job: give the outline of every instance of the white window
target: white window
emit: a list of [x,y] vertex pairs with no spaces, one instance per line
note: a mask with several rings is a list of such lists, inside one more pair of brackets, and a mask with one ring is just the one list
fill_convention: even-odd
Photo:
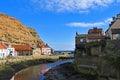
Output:
[[116,34],[116,38],[119,39],[120,39],[120,34]]
[[82,38],[81,37],[80,42],[84,42],[84,39]]

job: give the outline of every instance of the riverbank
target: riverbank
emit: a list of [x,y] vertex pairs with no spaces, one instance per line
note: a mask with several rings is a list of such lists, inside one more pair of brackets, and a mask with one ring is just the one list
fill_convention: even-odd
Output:
[[10,80],[11,77],[17,72],[28,67],[40,64],[52,62],[55,62],[61,59],[58,58],[62,56],[64,57],[68,57],[68,58],[72,56],[68,55],[54,55],[50,56],[46,55],[41,55],[39,56],[27,56],[19,57],[11,58],[13,57],[10,58],[0,59],[0,80]]
[[96,75],[94,75],[79,73],[75,72],[75,71],[71,63],[65,63],[67,64],[63,64],[54,68],[49,70],[48,72],[44,74],[45,76],[45,80],[98,80]]
[[28,67],[36,65],[46,63],[53,62],[56,60],[48,59],[34,59],[32,60],[28,60],[19,62],[11,63],[0,66],[0,80],[10,80],[15,73],[19,71]]
[[47,55],[43,55],[29,56],[22,56],[12,57],[4,58],[0,58],[0,66],[4,65],[5,64],[11,63],[24,61],[28,60],[41,59],[51,59],[55,60],[64,59],[69,59],[74,58],[69,54],[57,54],[55,55],[50,55],[52,56]]

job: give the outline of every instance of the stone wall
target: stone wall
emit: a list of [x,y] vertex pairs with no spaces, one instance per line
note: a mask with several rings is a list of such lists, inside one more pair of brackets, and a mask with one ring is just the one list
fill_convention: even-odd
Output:
[[96,69],[97,73],[101,76],[111,77],[115,77],[116,79],[117,75],[117,70],[116,72],[115,68],[113,68],[112,64],[108,61],[100,57],[95,56],[97,57],[94,56],[93,58],[93,56],[89,57],[91,56],[87,56],[83,57],[80,57],[76,59],[75,59],[78,66],[81,65],[87,66],[96,67]]

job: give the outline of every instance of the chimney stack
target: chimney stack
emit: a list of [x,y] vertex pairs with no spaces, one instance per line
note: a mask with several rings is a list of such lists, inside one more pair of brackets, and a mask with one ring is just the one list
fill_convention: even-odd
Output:
[[114,17],[112,17],[112,18],[114,22],[116,18]]
[[117,18],[119,18],[120,20],[120,14],[117,14]]

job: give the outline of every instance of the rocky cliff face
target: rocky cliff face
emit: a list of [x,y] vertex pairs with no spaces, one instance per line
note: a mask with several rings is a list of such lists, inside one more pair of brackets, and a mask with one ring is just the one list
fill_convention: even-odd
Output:
[[0,14],[0,41],[3,42],[13,44],[35,44],[42,43],[43,44],[42,40],[40,38],[34,29],[30,28],[29,28],[25,26],[18,20],[14,18],[4,14]]

